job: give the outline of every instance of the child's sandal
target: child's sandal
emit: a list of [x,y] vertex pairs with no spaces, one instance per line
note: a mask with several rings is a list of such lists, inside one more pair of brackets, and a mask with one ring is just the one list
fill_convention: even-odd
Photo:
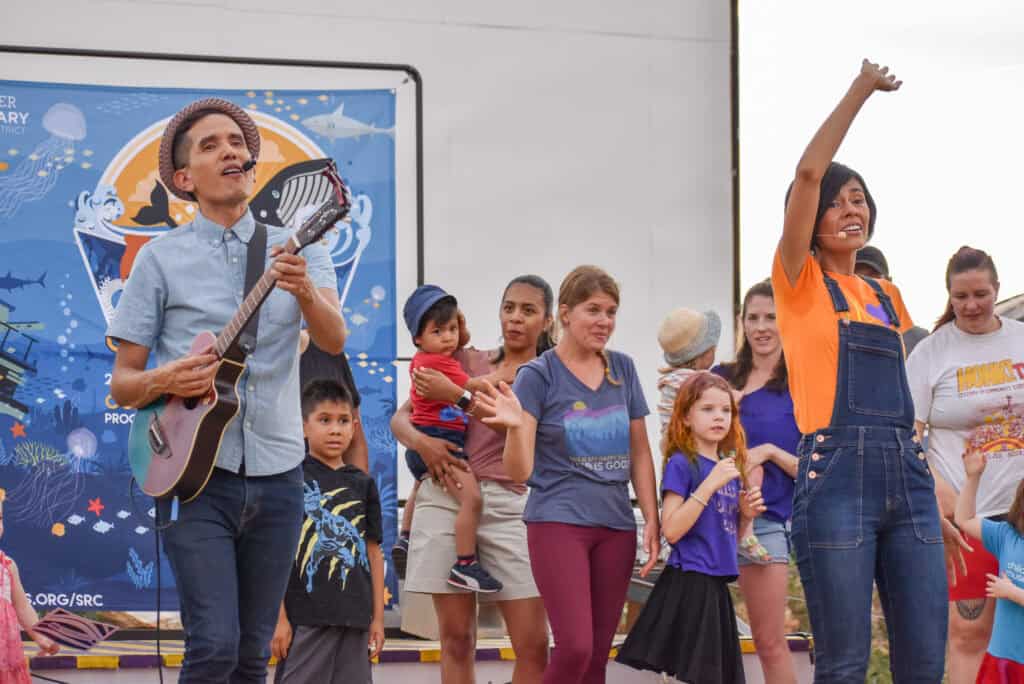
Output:
[[747,560],[753,563],[761,565],[769,564],[771,560],[771,556],[769,552],[759,541],[755,535],[749,535],[740,540],[738,549],[738,553]]

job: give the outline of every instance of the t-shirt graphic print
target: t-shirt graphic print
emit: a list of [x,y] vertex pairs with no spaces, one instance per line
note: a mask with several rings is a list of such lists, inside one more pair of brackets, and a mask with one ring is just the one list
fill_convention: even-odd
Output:
[[347,488],[342,487],[322,493],[318,481],[304,482],[304,506],[306,517],[302,526],[298,556],[300,576],[305,580],[307,593],[313,593],[314,579],[321,565],[326,564],[329,568],[325,579],[339,581],[344,590],[349,572],[358,565],[369,573],[369,567],[365,541],[356,526],[363,518],[362,514],[349,519],[344,516],[344,511],[359,504],[356,500],[339,500],[334,498],[343,495]]
[[1024,407],[1013,404],[1013,397],[1007,396],[1004,403],[1000,408],[985,416],[981,424],[973,430],[967,444],[968,451],[979,451],[985,453],[989,461],[1005,458],[1019,457],[1024,455]]
[[584,401],[577,401],[563,417],[563,426],[568,453],[573,463],[605,479],[615,481],[628,481],[630,469],[629,444],[629,416],[625,404],[619,404],[599,409],[589,409]]

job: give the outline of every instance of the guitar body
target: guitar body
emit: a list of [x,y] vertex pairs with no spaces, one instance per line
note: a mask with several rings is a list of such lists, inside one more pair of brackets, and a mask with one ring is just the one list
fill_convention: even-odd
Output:
[[[134,478],[147,495],[157,498],[177,496],[183,504],[198,496],[211,476],[224,432],[240,409],[237,383],[246,365],[226,358],[221,358],[211,393],[202,397],[192,398],[166,396],[138,410],[131,427],[128,448],[129,461]],[[196,355],[209,349],[217,339],[212,333],[206,332],[197,336],[192,344],[191,353]]]

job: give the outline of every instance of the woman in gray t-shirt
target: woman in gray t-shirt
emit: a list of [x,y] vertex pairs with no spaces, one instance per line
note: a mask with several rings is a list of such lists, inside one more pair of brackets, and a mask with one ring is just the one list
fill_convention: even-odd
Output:
[[611,642],[621,614],[636,554],[635,522],[627,488],[632,480],[645,520],[644,545],[649,558],[641,573],[645,575],[657,560],[660,541],[654,470],[644,419],[649,412],[632,359],[626,355],[606,350],[619,304],[619,289],[612,278],[597,267],[580,266],[567,276],[560,289],[557,316],[564,333],[556,346],[520,369],[512,390],[506,387],[480,400],[496,413],[484,421],[507,428],[504,462],[509,475],[517,481],[528,481],[531,490],[524,514],[533,573],[552,627],[555,644],[543,681],[549,684],[603,680]]

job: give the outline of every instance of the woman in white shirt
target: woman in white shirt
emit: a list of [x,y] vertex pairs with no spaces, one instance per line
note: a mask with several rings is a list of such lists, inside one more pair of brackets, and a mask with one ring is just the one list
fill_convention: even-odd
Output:
[[[978,450],[987,453],[988,465],[980,484],[977,500],[977,516],[993,518],[1006,515],[1024,470],[1024,324],[994,315],[999,286],[995,264],[986,252],[964,246],[950,259],[945,276],[950,300],[932,335],[920,342],[906,363],[919,433],[928,426],[928,460],[934,476],[942,516],[953,518],[956,498],[965,481],[964,452]],[[995,600],[986,598],[986,573],[998,574],[998,564],[977,539],[967,539],[974,551],[964,553],[966,572],[962,563],[950,571],[949,653],[949,679],[951,684],[974,682],[992,632]]]

